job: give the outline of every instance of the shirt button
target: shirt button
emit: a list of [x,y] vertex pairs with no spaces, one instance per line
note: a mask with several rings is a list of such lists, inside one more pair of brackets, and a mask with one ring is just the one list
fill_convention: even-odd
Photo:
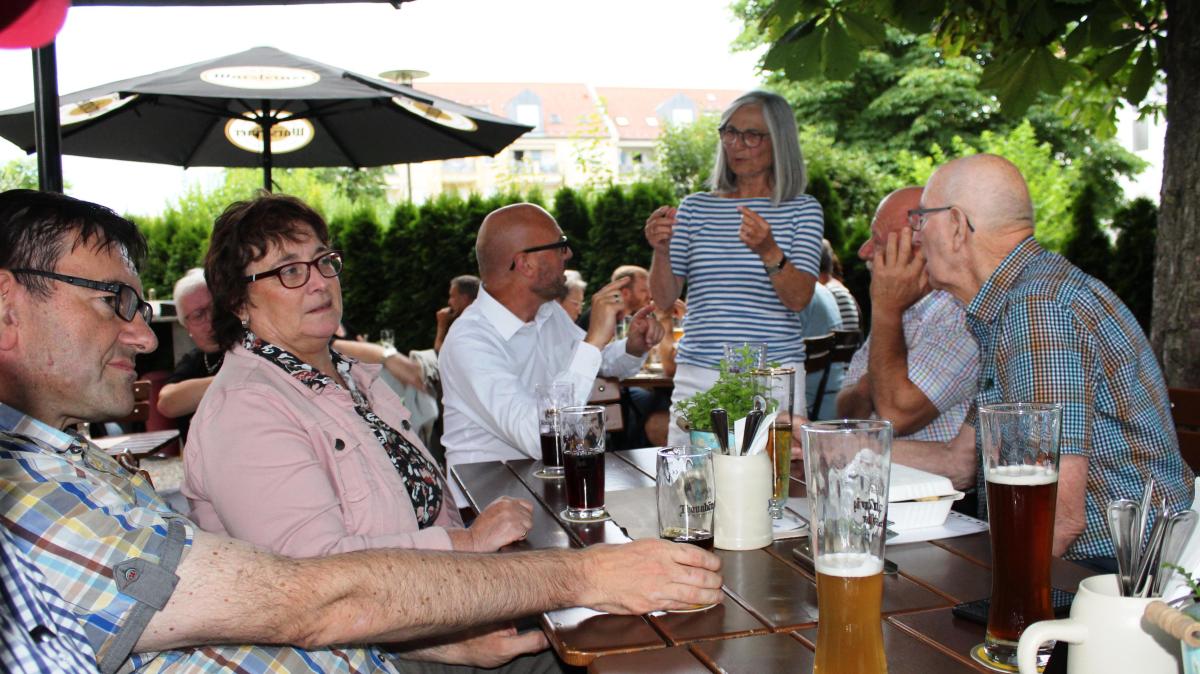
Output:
[[345,449],[345,442],[340,438],[336,438],[334,444],[334,449],[337,451],[341,451]]
[[35,643],[42,644],[49,640],[53,637],[53,633],[44,625],[36,625],[30,632],[30,637]]
[[407,431],[411,429],[411,425],[409,421],[410,420],[404,419],[406,420],[402,420],[402,428]]
[[133,568],[128,568],[124,573],[125,580],[128,582],[133,582],[137,580],[139,576],[139,574],[137,570]]

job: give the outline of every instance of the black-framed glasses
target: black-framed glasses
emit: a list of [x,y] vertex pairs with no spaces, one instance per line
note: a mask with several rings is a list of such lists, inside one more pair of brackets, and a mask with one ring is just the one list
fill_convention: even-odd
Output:
[[277,277],[283,287],[290,289],[302,287],[309,281],[312,267],[316,267],[321,276],[328,278],[338,277],[343,268],[343,261],[340,251],[329,251],[310,261],[301,261],[288,263],[266,271],[244,276],[244,280],[250,283],[272,277]]
[[[531,253],[547,250],[557,249],[561,251],[564,251],[570,248],[567,236],[563,235],[558,241],[551,243],[522,249],[518,254]],[[514,255],[509,271],[515,270],[516,260]]]
[[28,269],[12,269],[10,272],[44,277],[81,287],[111,293],[112,297],[102,298],[123,321],[132,322],[139,313],[148,325],[153,318],[153,307],[147,302],[143,300],[135,289],[127,284],[116,282],[104,282],[42,270]]
[[720,139],[724,145],[731,146],[739,139],[746,148],[755,148],[762,144],[765,138],[769,138],[769,134],[753,130],[741,130],[729,125],[724,125],[718,128]]
[[[919,232],[925,227],[928,221],[928,216],[934,213],[951,210],[957,208],[954,204],[949,206],[911,209],[907,211],[907,221],[909,226],[913,232]],[[967,214],[963,212],[964,219],[970,232],[975,232],[975,229],[971,223]]]

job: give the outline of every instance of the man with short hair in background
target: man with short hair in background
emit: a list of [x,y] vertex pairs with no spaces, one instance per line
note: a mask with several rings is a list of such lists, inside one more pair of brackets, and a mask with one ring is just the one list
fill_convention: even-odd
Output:
[[175,419],[180,432],[180,439],[186,440],[191,419],[204,395],[223,363],[224,352],[220,350],[214,337],[211,323],[212,297],[207,286],[202,268],[192,268],[175,283],[173,294],[177,317],[196,346],[181,358],[175,369],[159,392],[157,403],[158,410],[163,416]]
[[480,285],[480,279],[472,275],[461,275],[455,277],[450,281],[447,306],[438,310],[436,314],[437,327],[434,345],[434,351],[439,353],[451,325],[462,313],[476,299]]

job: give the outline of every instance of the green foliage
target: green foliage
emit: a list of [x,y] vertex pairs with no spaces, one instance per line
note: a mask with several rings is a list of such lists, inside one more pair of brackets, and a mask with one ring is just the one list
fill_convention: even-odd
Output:
[[564,187],[555,192],[552,211],[555,215],[560,227],[571,243],[574,256],[570,264],[571,268],[579,269],[581,265],[586,264],[590,253],[589,236],[591,225],[591,218],[583,194],[568,187]]
[[1101,229],[1095,213],[1095,188],[1090,185],[1085,185],[1083,190],[1078,194],[1073,205],[1073,233],[1062,250],[1063,255],[1079,268],[1107,285],[1111,285],[1109,274],[1113,251],[1111,242]]
[[709,389],[695,394],[679,402],[679,411],[686,420],[690,429],[712,432],[710,413],[713,408],[724,408],[728,414],[731,431],[733,421],[745,417],[753,407],[753,398],[757,391],[752,370],[756,365],[754,357],[749,347],[741,347],[741,362],[731,368],[729,363],[723,358],[720,362],[719,367],[720,372],[716,381]]
[[715,159],[717,144],[716,139],[720,116],[715,114],[705,114],[690,124],[668,124],[659,136],[656,147],[656,154],[660,177],[675,186],[676,196],[680,198],[690,193],[705,190]]
[[38,173],[36,162],[31,158],[21,158],[12,160],[0,167],[0,191],[14,189],[38,189],[39,185]]
[[1117,230],[1116,253],[1111,263],[1111,287],[1129,308],[1145,331],[1149,334],[1152,311],[1152,301],[1158,216],[1158,209],[1152,201],[1139,197],[1117,212],[1112,221],[1113,228]]
[[589,291],[594,292],[604,285],[614,269],[623,264],[633,264],[648,267],[652,252],[645,240],[643,230],[646,219],[652,210],[660,205],[677,203],[671,186],[655,182],[623,186],[613,185],[595,195],[592,209],[591,224],[587,238],[588,245],[582,264],[573,264],[589,283]]
[[346,263],[340,278],[342,286],[343,319],[358,332],[374,336],[378,333],[378,312],[389,292],[388,288],[377,282],[383,275],[389,259],[381,245],[382,233],[380,226],[370,211],[361,211],[351,216],[337,218],[330,222],[332,247],[342,251]]

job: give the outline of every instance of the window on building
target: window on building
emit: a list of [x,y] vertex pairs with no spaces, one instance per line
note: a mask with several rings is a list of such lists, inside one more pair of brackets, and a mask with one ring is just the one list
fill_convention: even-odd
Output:
[[694,110],[686,108],[676,108],[671,111],[671,122],[674,124],[681,125],[692,124],[695,120],[695,114]]

